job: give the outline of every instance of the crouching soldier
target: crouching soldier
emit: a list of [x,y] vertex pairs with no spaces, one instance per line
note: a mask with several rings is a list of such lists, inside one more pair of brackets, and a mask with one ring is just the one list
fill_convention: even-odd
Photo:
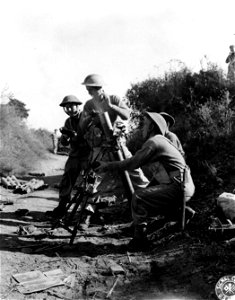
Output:
[[81,171],[87,167],[88,158],[90,153],[90,149],[86,141],[84,140],[80,122],[80,112],[81,114],[80,106],[82,103],[77,97],[73,95],[69,95],[64,98],[60,105],[64,109],[65,113],[70,117],[66,119],[64,126],[61,130],[61,143],[64,147],[70,145],[70,150],[68,159],[65,165],[64,172],[62,179],[60,183],[59,194],[59,203],[57,207],[52,211],[48,211],[46,215],[56,218],[60,218],[65,212],[65,208],[67,204],[70,200],[72,190]]
[[[165,120],[160,114],[147,112],[144,117],[144,123],[142,131],[143,138],[145,142],[140,150],[136,152],[134,156],[123,161],[107,162],[100,162],[99,170],[103,171],[116,169],[123,170],[131,170],[139,167],[146,166],[150,170],[151,174],[156,180],[158,184],[137,190],[134,194],[132,201],[132,215],[134,227],[134,236],[129,245],[129,248],[137,250],[143,249],[148,245],[148,241],[146,231],[148,222],[150,217],[155,217],[159,215],[171,216],[175,219],[179,218],[180,210],[184,195],[187,197],[187,202],[193,196],[195,188],[190,172],[189,167],[187,166],[184,158],[178,149],[164,136],[167,130],[167,125]],[[187,169],[187,183],[183,192],[181,182],[181,174]]]

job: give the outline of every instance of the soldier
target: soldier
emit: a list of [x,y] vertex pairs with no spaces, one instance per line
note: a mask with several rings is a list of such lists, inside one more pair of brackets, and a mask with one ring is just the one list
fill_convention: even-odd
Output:
[[[114,125],[118,123],[129,119],[130,115],[130,110],[126,103],[116,95],[109,95],[105,93],[103,88],[104,84],[103,78],[97,74],[92,74],[87,76],[82,84],[86,86],[88,93],[93,97],[85,103],[82,115],[82,122],[84,129],[89,127],[86,136],[89,143],[92,148],[94,153],[100,152],[100,148],[105,142],[105,136],[103,133],[100,125],[99,114],[104,112],[108,112],[112,125]],[[147,178],[144,175],[141,169],[138,168],[129,172],[132,183],[135,188],[143,188],[147,186],[149,182]],[[122,148],[125,159],[126,158],[133,156],[126,146],[124,138],[122,140]]]
[[55,129],[53,134],[50,136],[52,136],[53,152],[55,154],[57,154],[58,150],[58,142],[59,140],[58,129]]
[[[164,136],[167,130],[167,126],[165,120],[160,114],[147,112],[144,118],[144,123],[142,133],[145,142],[140,150],[136,152],[134,156],[122,161],[104,162],[100,162],[100,166],[98,170],[108,171],[109,170],[130,170],[144,166],[148,167],[153,177],[157,179],[158,184],[154,186],[149,186],[144,189],[140,189],[135,192],[132,201],[132,215],[134,227],[134,236],[129,245],[130,250],[140,250],[148,248],[147,229],[147,224],[151,217],[155,217],[162,214],[170,217],[174,219],[178,219],[180,215],[180,208],[185,195],[188,202],[193,195],[195,189],[189,168],[186,164],[185,159],[176,147]],[[181,184],[181,176],[183,171],[187,177],[187,181],[183,192]],[[194,214],[194,210],[187,208],[190,213]],[[159,172],[159,162],[162,167]]]
[[82,103],[76,96],[72,95],[67,95],[59,105],[64,109],[65,113],[70,117],[66,119],[62,132],[61,141],[62,146],[66,146],[70,145],[70,150],[68,159],[65,165],[64,173],[62,179],[60,183],[59,194],[59,203],[57,207],[52,211],[48,211],[47,215],[52,217],[57,218],[61,217],[65,212],[65,208],[67,204],[70,200],[72,190],[76,182],[77,178],[81,171],[87,167],[87,163],[90,151],[90,149],[87,143],[84,139],[82,130],[80,125],[81,113],[80,106]]
[[225,62],[228,63],[228,69],[227,78],[231,83],[235,83],[235,56],[234,45],[230,45],[229,50],[230,48],[230,52]]

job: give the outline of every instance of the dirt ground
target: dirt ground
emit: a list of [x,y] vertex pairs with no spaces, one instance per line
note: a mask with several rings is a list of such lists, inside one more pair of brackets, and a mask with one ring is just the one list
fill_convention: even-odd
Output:
[[[127,201],[119,199],[114,203],[101,211],[104,224],[94,223],[85,231],[78,231],[76,238],[73,245],[69,245],[71,234],[63,228],[57,228],[51,231],[51,223],[46,220],[45,211],[53,209],[58,204],[58,190],[55,185],[59,183],[62,174],[66,156],[50,154],[47,160],[42,161],[32,168],[32,172],[45,173],[45,177],[39,177],[47,184],[48,188],[21,195],[1,187],[1,200],[13,200],[14,205],[4,205],[1,215],[0,223],[1,233],[1,290],[0,299],[72,299],[121,299],[125,300],[176,299],[180,300],[187,299],[217,299],[215,292],[215,285],[221,277],[226,275],[235,274],[235,263],[234,244],[230,244],[224,241],[232,236],[222,238],[208,230],[215,210],[216,197],[224,190],[220,189],[209,194],[198,195],[192,199],[191,203],[197,214],[183,233],[174,226],[162,227],[156,223],[149,235],[152,241],[152,247],[146,252],[127,252],[127,244],[131,238],[130,226],[131,222]],[[38,270],[44,272],[60,268],[67,279],[63,285],[28,294],[21,293],[18,288],[18,284],[11,275]],[[19,209],[29,209],[28,215],[20,216],[15,212]],[[111,271],[117,266],[121,267],[121,271],[116,273]],[[27,229],[27,234],[22,235],[22,226]],[[27,180],[35,177],[28,176]]]

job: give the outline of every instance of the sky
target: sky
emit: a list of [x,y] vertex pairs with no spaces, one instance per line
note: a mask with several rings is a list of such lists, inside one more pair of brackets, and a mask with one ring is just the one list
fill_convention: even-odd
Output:
[[84,104],[89,98],[86,89],[81,83],[88,74],[97,73],[102,75],[106,83],[105,90],[109,93],[113,93],[122,97],[131,85],[153,76],[159,76],[168,70],[184,64],[193,71],[197,72],[208,61],[214,62],[226,72],[227,68],[225,60],[229,52],[229,45],[235,44],[235,20],[234,16],[235,0],[102,0],[0,0],[0,34],[1,38],[0,55],[0,94],[2,94],[2,104],[6,99],[5,94],[13,93],[15,98],[23,102],[29,110],[28,125],[33,128],[43,128],[51,131],[62,126],[67,116],[59,105],[64,96],[72,94],[77,96]]

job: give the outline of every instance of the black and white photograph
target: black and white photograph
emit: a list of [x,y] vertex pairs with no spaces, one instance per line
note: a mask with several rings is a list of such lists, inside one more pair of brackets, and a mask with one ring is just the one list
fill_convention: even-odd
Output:
[[1,38],[0,57],[0,300],[7,300],[209,300],[235,300],[235,33],[235,0],[176,0],[88,0],[0,0],[0,34]]

